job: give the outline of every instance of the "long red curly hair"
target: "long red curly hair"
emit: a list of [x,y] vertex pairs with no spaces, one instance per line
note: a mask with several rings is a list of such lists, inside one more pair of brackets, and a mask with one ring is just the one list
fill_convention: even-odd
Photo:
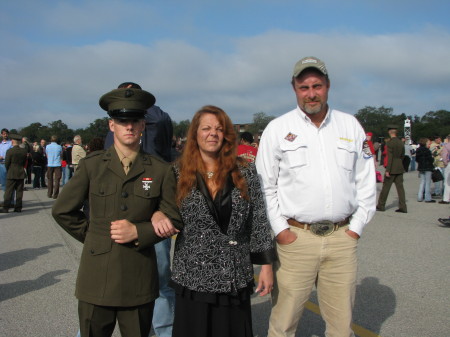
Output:
[[196,112],[193,118],[188,131],[186,143],[183,152],[178,160],[178,164],[180,169],[180,175],[177,186],[177,190],[176,201],[179,206],[183,200],[197,183],[196,173],[198,172],[206,178],[206,170],[201,156],[197,139],[197,133],[202,116],[206,114],[211,114],[215,115],[223,129],[224,138],[222,146],[219,152],[217,166],[218,170],[212,178],[218,187],[218,190],[223,189],[230,171],[235,186],[240,190],[242,197],[248,199],[248,191],[246,182],[239,170],[238,165],[248,166],[248,162],[237,157],[237,136],[232,123],[228,115],[221,109],[215,106],[207,105]]

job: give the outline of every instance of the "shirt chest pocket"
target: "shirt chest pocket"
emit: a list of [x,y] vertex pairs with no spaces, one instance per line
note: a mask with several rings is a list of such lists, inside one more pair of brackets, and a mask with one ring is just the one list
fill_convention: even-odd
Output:
[[145,209],[152,213],[158,204],[160,195],[160,185],[155,182],[145,180],[141,181],[137,180],[134,184],[133,189],[134,198],[133,205],[137,209]]
[[285,143],[280,146],[282,153],[282,161],[285,161],[290,168],[296,168],[300,167],[307,166],[309,162],[308,157],[308,147],[306,143]]
[[160,195],[160,186],[157,184],[151,181],[144,181],[140,182],[138,181],[134,184],[133,188],[133,192],[135,196],[139,198],[146,199],[158,198]]
[[338,165],[348,171],[349,171],[353,170],[356,159],[357,153],[356,148],[354,142],[339,142],[338,141],[336,154],[337,158],[336,158]]
[[102,218],[109,217],[113,216],[116,205],[116,193],[117,189],[115,184],[92,184],[90,187],[90,211],[92,216]]

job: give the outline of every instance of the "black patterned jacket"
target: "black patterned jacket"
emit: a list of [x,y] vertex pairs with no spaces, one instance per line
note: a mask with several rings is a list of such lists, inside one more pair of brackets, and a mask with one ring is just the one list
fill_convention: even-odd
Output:
[[[227,233],[223,234],[211,212],[205,197],[198,188],[194,187],[181,204],[180,211],[184,227],[177,237],[172,268],[172,280],[176,283],[189,289],[200,292],[217,293],[230,293],[246,287],[254,278],[253,264],[269,264],[276,259],[270,227],[267,217],[260,184],[254,164],[247,167],[240,167],[241,172],[247,183],[250,200],[248,201],[241,197],[240,191],[234,186],[231,193],[232,205],[232,211]],[[175,172],[179,177],[179,169],[175,166]]]

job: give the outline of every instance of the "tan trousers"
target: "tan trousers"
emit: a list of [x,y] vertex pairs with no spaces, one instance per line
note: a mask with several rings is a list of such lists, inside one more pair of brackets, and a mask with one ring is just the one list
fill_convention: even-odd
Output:
[[309,230],[292,227],[289,228],[298,236],[297,240],[288,245],[277,245],[279,260],[275,265],[275,285],[272,294],[272,309],[269,326],[268,337],[294,337],[300,319],[305,305],[309,298],[314,284],[316,284],[321,314],[326,323],[326,337],[344,337],[355,336],[351,329],[352,315],[356,285],[357,258],[356,253],[357,241],[344,232],[349,226],[341,227],[329,236],[325,237],[314,236]]

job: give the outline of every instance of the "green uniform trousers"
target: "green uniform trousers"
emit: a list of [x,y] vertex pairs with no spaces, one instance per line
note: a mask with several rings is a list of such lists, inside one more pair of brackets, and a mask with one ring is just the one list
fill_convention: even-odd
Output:
[[22,207],[22,203],[24,186],[24,179],[7,179],[6,184],[6,189],[4,195],[4,204],[3,209],[7,210],[10,208],[12,203],[14,203],[13,197],[14,193],[12,192],[16,191],[16,199],[15,203],[14,208],[17,211],[21,211]]
[[403,174],[392,174],[388,177],[384,176],[384,180],[381,192],[380,193],[377,206],[380,210],[384,210],[387,198],[391,187],[394,182],[396,187],[399,200],[399,209],[406,212],[407,210],[405,192],[403,184]]
[[80,329],[81,337],[109,337],[113,334],[117,320],[119,324],[120,332],[122,337],[148,337],[150,332],[154,306],[154,301],[143,305],[131,307],[120,307],[100,306],[81,301],[79,301],[78,309],[80,322]]

